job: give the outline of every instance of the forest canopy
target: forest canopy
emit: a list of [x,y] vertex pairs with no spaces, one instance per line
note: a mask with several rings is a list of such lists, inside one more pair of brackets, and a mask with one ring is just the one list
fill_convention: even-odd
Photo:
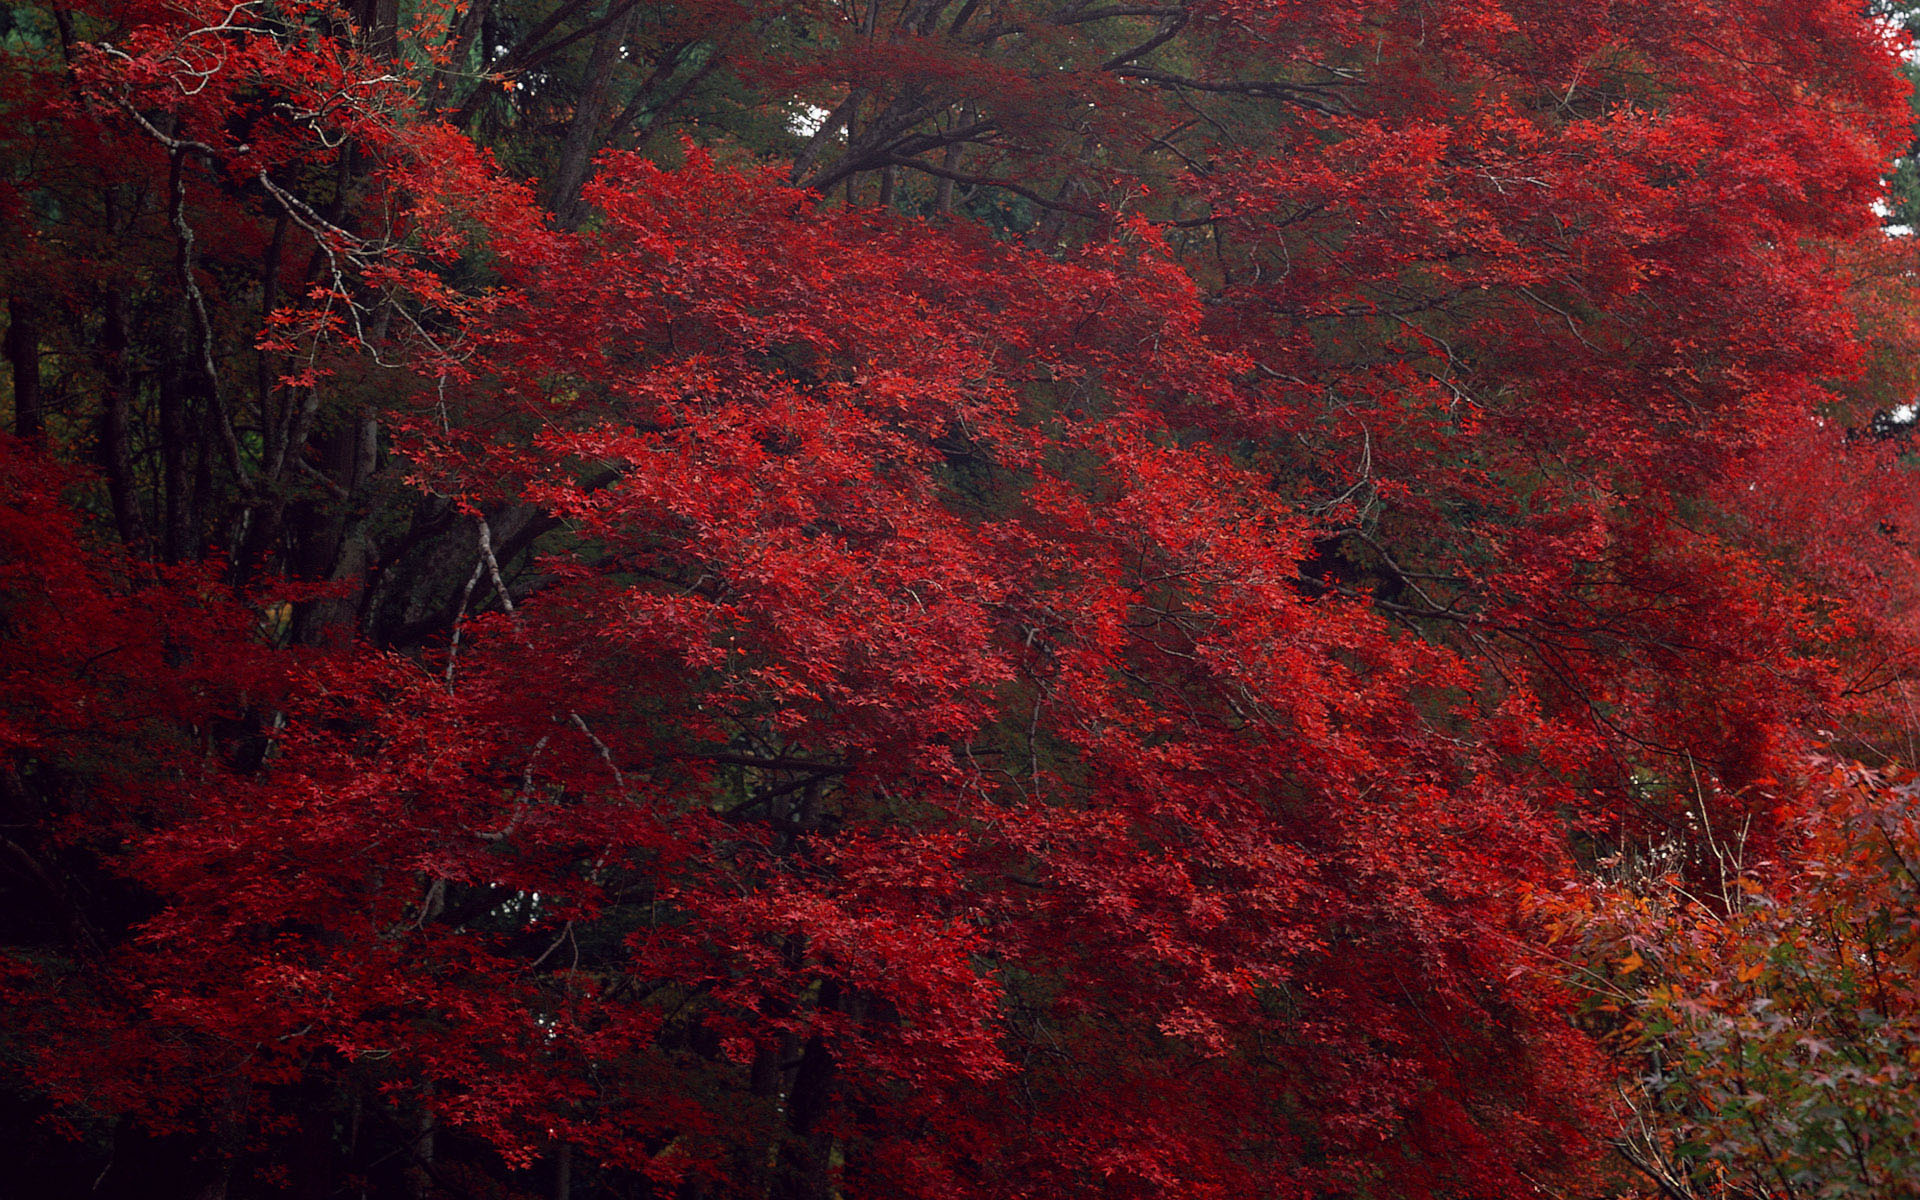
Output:
[[1891,1196],[1914,1177],[1914,694],[1920,658],[1920,505],[1908,435],[1920,368],[1913,238],[1900,236],[1914,135],[1902,8],[1838,0],[845,0],[82,0],[0,6],[0,292],[7,298],[0,513],[0,1137],[27,1193],[53,1197],[1283,1199]]

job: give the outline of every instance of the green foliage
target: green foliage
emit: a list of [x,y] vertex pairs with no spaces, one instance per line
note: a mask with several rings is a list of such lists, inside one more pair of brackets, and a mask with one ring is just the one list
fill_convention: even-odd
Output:
[[1744,863],[1741,850],[1707,841],[1692,857],[1674,842],[1663,856],[1613,860],[1612,877],[1548,904],[1558,953],[1570,963],[1591,1019],[1609,1032],[1632,1072],[1621,1093],[1627,1111],[1617,1148],[1666,1195],[1674,1197],[1883,1197],[1902,1193],[1920,1166],[1920,895],[1920,821],[1913,784],[1834,765],[1812,782],[1810,809],[1794,823],[1799,840],[1792,864]]

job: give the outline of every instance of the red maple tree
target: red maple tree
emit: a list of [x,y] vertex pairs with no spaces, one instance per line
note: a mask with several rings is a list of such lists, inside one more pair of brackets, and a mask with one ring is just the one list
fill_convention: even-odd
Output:
[[[1765,824],[1819,727],[1882,715],[1868,695],[1911,662],[1909,508],[1890,448],[1843,435],[1875,402],[1855,313],[1902,329],[1900,284],[1848,291],[1891,261],[1867,207],[1904,115],[1887,36],[1839,3],[1677,0],[1576,14],[1518,0],[1429,5],[1337,5],[762,7],[449,9],[137,6],[45,10],[52,33],[9,85],[14,162],[53,145],[61,175],[8,194],[10,231],[37,256],[12,269],[15,425],[58,451],[95,451],[98,486],[10,442],[3,687],[11,892],[44,912],[7,926],[15,1107],[201,1175],[209,1194],[519,1194],[540,1178],[559,1195],[1510,1197],[1590,1169],[1605,1129],[1605,1068],[1536,964],[1521,885],[1563,880],[1579,848],[1682,817]],[[796,102],[825,114],[811,134],[751,116]]]

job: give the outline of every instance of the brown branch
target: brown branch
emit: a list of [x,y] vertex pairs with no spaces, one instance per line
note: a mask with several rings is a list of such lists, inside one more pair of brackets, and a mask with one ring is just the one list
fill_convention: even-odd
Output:
[[1185,12],[1178,12],[1153,36],[1139,45],[1115,55],[1101,64],[1102,70],[1113,70],[1148,54],[1174,38],[1186,27],[1189,18]]
[[971,175],[937,166],[920,160],[889,155],[884,164],[903,167],[972,187],[984,187],[1001,189],[1023,197],[1046,209],[1092,219],[1099,219],[1106,215],[1102,211],[1052,198],[1010,180],[988,176]]
[[1257,80],[1203,80],[1150,68],[1121,66],[1113,69],[1120,76],[1140,79],[1173,90],[1245,96],[1286,101],[1329,115],[1340,115],[1347,110],[1346,106],[1316,94],[1324,89],[1308,85],[1296,85]]

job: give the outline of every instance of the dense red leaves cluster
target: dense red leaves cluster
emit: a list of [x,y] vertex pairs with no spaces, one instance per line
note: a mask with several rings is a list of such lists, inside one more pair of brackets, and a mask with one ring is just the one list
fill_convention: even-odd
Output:
[[[1889,449],[1843,437],[1862,356],[1847,287],[1884,255],[1867,206],[1904,111],[1884,38],[1839,2],[1390,4],[1179,8],[1177,54],[1136,53],[1058,13],[927,9],[887,39],[851,36],[838,9],[692,7],[760,94],[901,117],[847,128],[837,176],[817,146],[769,166],[732,144],[607,153],[565,222],[427,109],[393,54],[435,56],[435,19],[383,48],[335,29],[329,9],[97,11],[101,39],[40,80],[35,121],[125,149],[99,186],[168,185],[174,257],[76,265],[74,307],[117,276],[175,282],[194,347],[245,326],[274,364],[258,427],[226,424],[241,605],[207,571],[146,564],[137,506],[109,500],[126,552],[93,547],[40,452],[8,444],[0,495],[0,731],[20,888],[58,902],[10,960],[8,1061],[70,1121],[121,1116],[181,1137],[236,1191],[305,1176],[504,1196],[565,1150],[638,1196],[1517,1197],[1550,1174],[1575,1182],[1606,1131],[1604,1071],[1529,954],[1522,890],[1566,877],[1571,839],[1631,836],[1713,795],[1708,825],[1765,819],[1821,720],[1881,716],[1861,695],[1911,667],[1912,501]],[[406,580],[405,544],[370,568],[275,560],[329,501],[290,466],[324,397],[391,440],[395,480],[457,532],[451,617],[397,653],[314,624],[343,603],[368,630]],[[952,161],[880,144],[943,88],[1009,136],[968,145],[970,184],[1053,206],[1023,237],[932,207],[823,202],[820,187]],[[243,266],[304,235],[307,287],[262,326]],[[376,500],[335,482],[350,531]],[[779,20],[805,32],[754,50],[748,31]],[[1898,326],[1897,286],[1855,306]],[[77,244],[71,222],[44,220],[36,245]]]

